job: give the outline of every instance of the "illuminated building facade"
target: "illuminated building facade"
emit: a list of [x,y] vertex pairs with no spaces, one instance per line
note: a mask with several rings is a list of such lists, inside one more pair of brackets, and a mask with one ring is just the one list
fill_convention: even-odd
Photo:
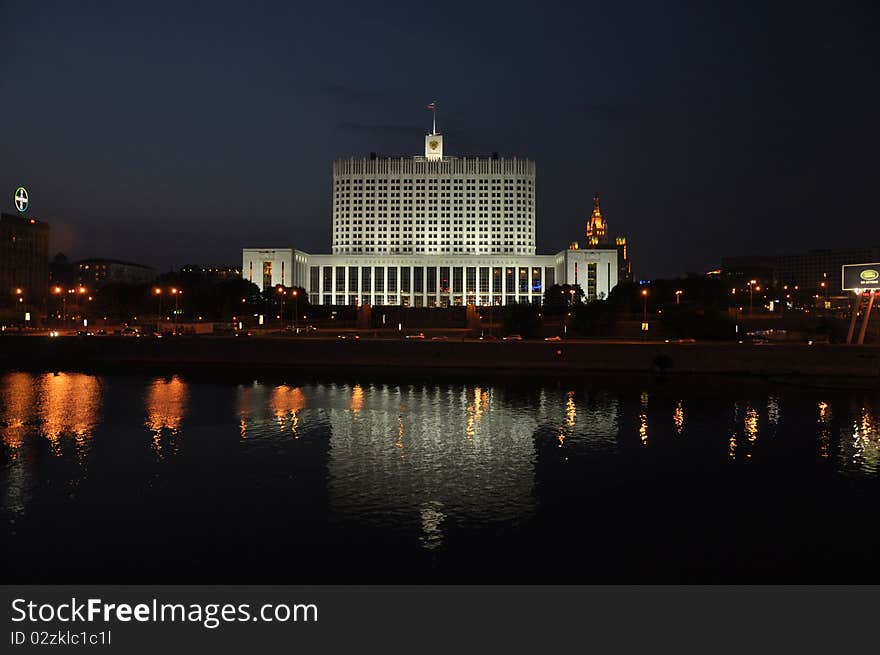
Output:
[[493,157],[452,157],[443,155],[443,136],[435,131],[425,136],[425,155],[413,157],[378,157],[338,160],[333,164],[333,189],[332,254],[312,254],[293,249],[244,248],[242,277],[263,289],[278,285],[304,287],[314,305],[397,305],[421,307],[526,303],[541,304],[545,289],[555,284],[580,284],[589,299],[605,298],[618,281],[617,251],[613,248],[566,249],[555,254],[541,255],[535,253],[535,163],[527,159]]
[[49,245],[49,225],[44,222],[18,215],[4,213],[0,215],[0,307],[19,308],[28,311],[43,307],[47,298],[49,263],[48,251]]
[[599,194],[594,194],[594,207],[589,220],[588,219],[586,230],[586,242],[589,247],[603,247],[608,245],[607,234],[607,225],[601,213],[599,202]]

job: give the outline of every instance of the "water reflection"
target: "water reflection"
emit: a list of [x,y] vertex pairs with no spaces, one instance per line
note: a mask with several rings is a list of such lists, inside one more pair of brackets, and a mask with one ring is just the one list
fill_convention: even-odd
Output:
[[676,434],[680,436],[683,430],[685,418],[683,403],[680,399],[676,404],[673,414],[673,423]]
[[449,513],[479,517],[492,522],[527,515],[535,503],[531,493],[533,483],[534,437],[538,424],[534,410],[527,406],[520,408],[482,386],[432,385],[320,385],[310,390],[309,405],[328,417],[332,432],[328,465],[330,500],[333,511],[354,521],[416,520],[420,526],[420,544],[431,550],[442,540],[441,527]]
[[859,473],[863,474],[876,475],[880,461],[880,435],[878,431],[880,419],[870,403],[867,402],[851,406],[851,417],[848,428],[844,427],[841,434],[840,443],[840,464],[843,471],[849,474]]
[[822,459],[828,459],[831,440],[831,433],[832,413],[829,404],[821,400],[818,404],[819,445],[819,454]]
[[[123,384],[84,374],[39,375],[9,372],[0,377],[0,447],[3,512],[19,513],[36,506],[32,494],[71,488],[95,462],[128,471],[137,448],[124,448],[126,438],[146,452],[144,424],[157,457],[146,457],[149,476],[164,476],[168,467],[158,460],[176,454],[175,463],[188,456],[200,458],[188,471],[212,470],[218,476],[209,483],[241,477],[266,478],[283,493],[295,479],[300,497],[317,497],[340,524],[407,530],[406,539],[423,551],[443,550],[464,526],[526,521],[541,509],[549,489],[565,497],[572,483],[580,493],[609,469],[624,479],[628,467],[677,467],[676,471],[704,470],[708,459],[735,472],[742,462],[764,457],[762,464],[808,469],[824,461],[823,475],[877,476],[880,465],[880,403],[871,394],[746,386],[715,393],[701,389],[644,384],[626,389],[566,382],[539,385],[330,383],[250,383],[233,385],[190,383],[181,378],[126,378]],[[177,449],[187,431],[230,432],[231,440],[191,439],[186,449]],[[103,459],[91,455],[107,444],[117,444]],[[125,411],[144,402],[144,416]],[[604,498],[606,488],[596,486],[595,498]],[[295,452],[296,465],[283,458]]]
[[734,403],[733,414],[733,423],[729,430],[728,445],[728,458],[735,459],[742,456],[746,459],[751,459],[760,433],[760,415],[755,406],[748,401]]
[[642,445],[648,445],[648,401],[649,397],[647,391],[642,391],[640,398],[640,409],[638,418],[639,422],[639,435]]
[[60,452],[62,436],[69,435],[73,437],[77,455],[82,456],[88,440],[97,422],[101,395],[100,383],[96,377],[78,373],[59,373],[54,375],[45,375],[41,377],[39,385],[40,400],[39,411],[45,437],[51,442],[54,453]]
[[285,385],[281,385],[274,388],[271,394],[270,405],[280,432],[290,432],[294,438],[298,438],[299,420],[299,414],[306,405],[306,399],[300,387],[289,387]]
[[421,520],[422,534],[419,539],[421,546],[427,550],[434,550],[440,547],[443,542],[443,537],[442,524],[446,517],[441,510],[443,506],[440,502],[430,502],[421,509]]
[[0,387],[0,411],[2,415],[2,438],[4,443],[11,452],[11,457],[15,459],[20,456],[20,449],[23,443],[34,408],[34,378],[31,374],[20,372],[15,372],[4,375]]
[[187,384],[176,375],[169,380],[157,378],[148,386],[146,397],[146,409],[147,415],[146,424],[152,436],[152,448],[160,458],[178,451],[178,439],[183,419],[187,411],[189,392]]
[[33,483],[34,467],[41,451],[40,442],[49,441],[48,453],[53,457],[62,458],[67,454],[72,466],[60,468],[65,472],[63,483],[68,488],[75,487],[84,473],[84,467],[94,430],[100,419],[101,397],[101,386],[98,377],[79,373],[35,374],[12,371],[0,377],[0,439],[4,445],[8,460],[5,465],[3,507],[17,515],[23,512],[29,499],[29,490]]

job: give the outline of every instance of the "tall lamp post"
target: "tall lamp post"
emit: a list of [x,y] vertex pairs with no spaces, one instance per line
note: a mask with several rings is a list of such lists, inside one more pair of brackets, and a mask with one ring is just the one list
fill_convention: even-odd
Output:
[[[65,299],[62,294],[62,289],[59,285],[52,288],[52,294],[59,297],[57,311],[62,314],[61,307]],[[56,323],[57,326],[57,320]]]
[[294,333],[298,335],[298,289],[294,288],[291,292],[294,298],[294,306],[295,304],[294,313]]
[[676,290],[675,293],[676,300],[676,304],[679,305],[680,303],[680,298],[683,292],[682,290]]
[[154,296],[156,294],[158,304],[157,317],[157,331],[160,331],[162,319],[162,289],[157,287],[153,289]]
[[286,293],[285,289],[279,285],[276,290],[280,297],[280,309],[279,316],[280,326],[283,331],[284,327],[284,317],[283,313],[284,307],[283,308],[284,301],[284,297]]
[[749,307],[749,315],[751,319],[753,309],[753,291],[754,285],[758,282],[753,279],[749,281],[750,300]]
[[178,323],[179,301],[179,297],[182,293],[182,290],[172,287],[170,291],[175,299],[174,321],[175,329],[175,333]]
[[647,305],[648,289],[642,289],[641,294],[643,298],[643,319],[642,328],[643,340],[646,340],[647,336]]

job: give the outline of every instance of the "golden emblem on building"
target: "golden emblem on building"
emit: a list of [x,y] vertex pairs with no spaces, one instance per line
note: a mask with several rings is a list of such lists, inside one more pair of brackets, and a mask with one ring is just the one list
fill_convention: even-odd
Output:
[[439,144],[440,143],[436,140],[433,140],[429,142],[429,145],[432,150],[436,150]]

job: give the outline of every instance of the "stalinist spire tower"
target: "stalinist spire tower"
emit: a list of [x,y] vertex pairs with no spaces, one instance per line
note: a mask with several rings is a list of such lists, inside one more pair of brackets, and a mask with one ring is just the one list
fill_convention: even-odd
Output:
[[600,210],[598,193],[594,197],[594,207],[590,218],[587,223],[586,230],[586,238],[588,247],[604,246],[608,246],[607,229],[607,223],[603,217]]

